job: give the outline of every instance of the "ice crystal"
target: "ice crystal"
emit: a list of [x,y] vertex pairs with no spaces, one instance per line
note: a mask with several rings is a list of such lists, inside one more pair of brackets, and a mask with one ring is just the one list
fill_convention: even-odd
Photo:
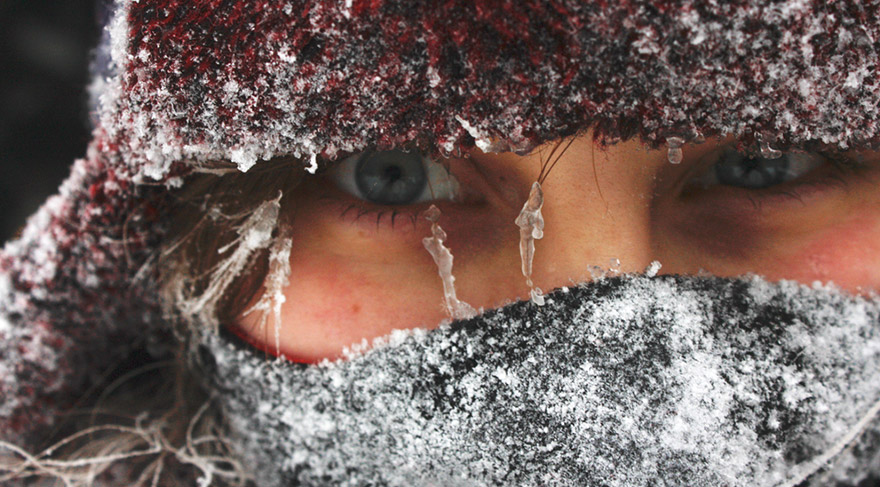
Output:
[[609,261],[609,273],[612,275],[618,275],[621,270],[621,263],[620,259],[616,258],[611,258]]
[[535,240],[543,238],[544,220],[541,212],[544,200],[541,184],[537,181],[532,184],[529,196],[515,222],[520,230],[520,252],[522,272],[526,279],[526,283],[530,288],[531,301],[540,306],[544,304],[544,300],[542,290],[534,285],[532,279],[533,263],[535,248]]
[[248,315],[255,312],[260,312],[259,330],[264,330],[271,312],[273,320],[273,328],[276,356],[281,357],[280,335],[282,326],[281,311],[282,305],[286,301],[285,290],[289,284],[289,278],[291,270],[290,263],[290,257],[292,249],[292,241],[290,228],[284,228],[274,240],[269,250],[269,271],[264,284],[264,292],[258,302],[243,314]]
[[678,137],[670,137],[666,138],[668,149],[667,157],[669,162],[673,164],[677,164],[681,163],[683,159],[683,155],[682,146],[684,142],[682,138]]
[[774,148],[767,142],[760,142],[760,149],[761,157],[767,159],[777,159],[782,156],[782,152]]
[[318,169],[317,158],[317,154],[312,153],[310,156],[310,161],[309,166],[306,167],[306,171],[311,174],[315,175]]
[[662,264],[658,261],[652,261],[645,271],[645,274],[649,277],[655,277],[659,272],[662,266]]
[[466,319],[475,315],[476,311],[473,307],[457,298],[454,283],[455,279],[452,273],[453,263],[453,256],[449,248],[444,245],[447,235],[438,223],[442,212],[433,204],[429,209],[424,213],[424,217],[431,222],[432,237],[425,237],[422,241],[425,248],[431,255],[436,265],[443,284],[444,301],[447,312],[452,319]]

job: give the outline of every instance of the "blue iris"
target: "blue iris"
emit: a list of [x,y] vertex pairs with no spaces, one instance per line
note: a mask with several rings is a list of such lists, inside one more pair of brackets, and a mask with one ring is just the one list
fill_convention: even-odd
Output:
[[784,154],[777,158],[772,159],[760,157],[751,157],[730,149],[724,151],[714,166],[716,178],[720,184],[750,189],[761,189],[780,184],[792,179],[791,162],[791,154]]
[[422,156],[416,152],[406,152],[398,150],[369,152],[361,155],[356,165],[354,178],[358,189],[366,200],[378,204],[401,205],[413,203],[421,195],[425,188],[428,180],[426,173]]

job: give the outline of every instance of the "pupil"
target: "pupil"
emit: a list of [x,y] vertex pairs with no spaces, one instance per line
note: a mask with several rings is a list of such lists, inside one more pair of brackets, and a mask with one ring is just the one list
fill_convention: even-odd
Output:
[[402,170],[396,166],[389,166],[385,168],[385,179],[391,183],[395,182],[401,178],[403,174]]
[[411,153],[396,150],[390,151],[373,152],[364,154],[358,162],[355,171],[355,182],[364,199],[377,204],[400,205],[412,203],[420,197],[427,184],[427,177],[422,156],[417,153]]

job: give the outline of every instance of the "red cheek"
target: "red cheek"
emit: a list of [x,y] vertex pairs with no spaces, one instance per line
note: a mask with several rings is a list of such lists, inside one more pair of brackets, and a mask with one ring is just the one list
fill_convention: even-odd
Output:
[[[822,229],[820,234],[802,249],[791,256],[777,272],[782,277],[793,278],[802,282],[821,281],[831,281],[849,291],[872,290],[880,289],[880,220],[876,215],[850,217],[840,223]],[[787,273],[783,272],[784,268],[789,269]]]

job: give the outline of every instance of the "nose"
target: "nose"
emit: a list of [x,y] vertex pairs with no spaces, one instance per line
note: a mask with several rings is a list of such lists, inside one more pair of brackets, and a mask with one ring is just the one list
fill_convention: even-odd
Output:
[[656,156],[634,144],[617,145],[613,150],[601,150],[590,138],[580,137],[569,147],[544,181],[545,203],[543,211],[545,219],[545,237],[536,244],[534,268],[535,282],[544,289],[552,289],[560,286],[591,279],[597,271],[613,269],[623,272],[642,272],[655,259],[651,231],[651,200],[654,189]]

